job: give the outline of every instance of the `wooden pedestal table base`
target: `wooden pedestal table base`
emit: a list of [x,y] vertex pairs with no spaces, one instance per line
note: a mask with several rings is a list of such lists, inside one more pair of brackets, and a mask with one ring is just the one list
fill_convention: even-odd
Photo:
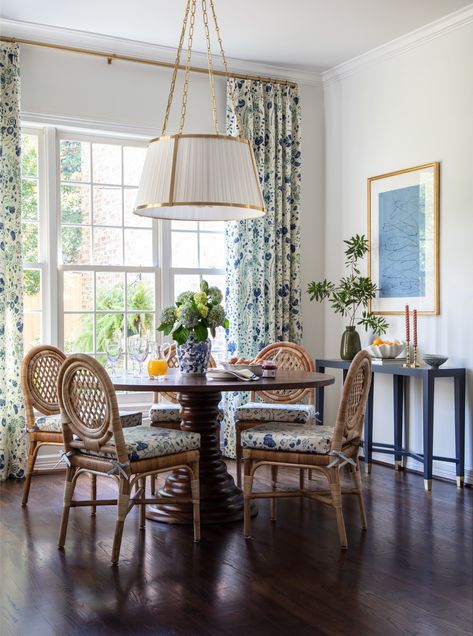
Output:
[[[222,397],[220,392],[206,393],[179,393],[178,397],[182,408],[181,430],[197,432],[201,434],[200,469],[201,521],[203,524],[237,521],[243,518],[243,493],[235,484],[233,478],[228,472],[220,450],[220,425],[218,421],[218,406]],[[148,506],[146,517],[159,522],[192,524],[192,508],[190,504]],[[190,484],[189,473],[184,469],[177,469],[167,478],[164,486],[159,493],[162,497],[190,496]],[[254,505],[254,515],[258,510]]]

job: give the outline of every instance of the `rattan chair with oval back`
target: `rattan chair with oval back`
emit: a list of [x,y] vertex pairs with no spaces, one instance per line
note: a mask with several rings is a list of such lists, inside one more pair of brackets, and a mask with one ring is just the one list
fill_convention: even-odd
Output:
[[[33,475],[46,473],[50,471],[34,469],[39,449],[43,446],[63,446],[63,439],[60,412],[57,391],[57,381],[60,368],[66,357],[64,353],[52,345],[41,345],[31,349],[26,355],[22,363],[21,372],[21,382],[26,414],[26,425],[28,440],[28,457],[22,501],[23,506],[27,505],[31,483],[31,479]],[[40,415],[35,416],[35,409]]]
[[[181,420],[181,408],[176,392],[163,392],[159,393],[155,392],[153,395],[154,402],[149,411],[149,415],[151,426],[155,426],[161,428],[168,428],[176,430],[180,430]],[[169,354],[167,360],[168,368],[179,368],[176,345],[173,343],[170,348]],[[155,494],[156,488],[156,478],[151,476],[151,492]],[[216,368],[216,363],[214,358],[210,355],[209,364],[209,368]],[[219,408],[219,422],[223,421],[224,415],[223,409]]]
[[[50,472],[49,470],[35,470],[35,465],[39,449],[43,446],[56,446],[63,447],[64,444],[57,388],[57,384],[60,367],[66,358],[65,354],[54,345],[40,345],[30,350],[23,359],[21,370],[21,381],[26,413],[26,424],[28,439],[28,457],[22,501],[23,506],[27,505],[31,483],[31,476],[38,474],[42,474]],[[142,421],[142,414],[138,412],[120,413],[122,426],[126,427],[140,425]],[[96,477],[91,475],[91,498],[96,498]],[[91,514],[95,514],[95,508],[92,508]]]
[[[281,421],[316,424],[315,401],[315,389],[270,390],[251,392],[249,402],[237,408],[235,416],[236,458],[237,484],[241,487],[241,469],[242,457],[241,438],[242,432],[264,422],[273,421]],[[260,351],[256,358],[256,362],[272,359],[276,360],[278,368],[286,370],[315,371],[315,366],[313,360],[302,346],[289,342],[277,342],[268,345]],[[273,469],[273,482],[277,476],[277,469]],[[301,486],[303,481],[303,471],[301,471]]]
[[[125,519],[129,511],[136,505],[140,506],[140,528],[144,529],[147,504],[189,503],[193,505],[194,541],[200,541],[199,449],[201,437],[198,433],[140,426],[122,429],[115,390],[107,373],[95,359],[85,354],[69,356],[60,368],[58,383],[59,400],[61,411],[67,468],[63,511],[58,546],[64,548],[70,508],[80,506],[117,505],[117,518],[111,560],[114,565],[118,563]],[[146,477],[181,467],[189,471],[191,478],[191,497],[146,498]],[[77,479],[84,473],[113,478],[118,482],[118,499],[96,499],[77,501],[73,499]],[[137,485],[135,493],[131,496],[132,488]]]
[[[244,466],[244,534],[246,538],[251,538],[251,515],[250,504],[252,499],[261,498],[270,498],[275,503],[278,497],[297,496],[320,501],[333,507],[336,513],[340,547],[345,550],[348,546],[342,507],[342,495],[349,494],[357,496],[359,505],[362,529],[366,529],[367,525],[362,492],[362,484],[358,456],[367,398],[371,382],[371,360],[367,351],[360,351],[352,361],[344,384],[335,426],[312,426],[295,423],[270,422],[245,431],[242,435]],[[253,492],[254,472],[264,465],[312,469],[320,472],[328,480],[329,490],[310,490],[303,488],[292,491],[273,490],[265,492]],[[350,465],[354,483],[353,487],[342,487],[340,479],[340,467]],[[276,506],[272,510],[272,519],[276,518]]]

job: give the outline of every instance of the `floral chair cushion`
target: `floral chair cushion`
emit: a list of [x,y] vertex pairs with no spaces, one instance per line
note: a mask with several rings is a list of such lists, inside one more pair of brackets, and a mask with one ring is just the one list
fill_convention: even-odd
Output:
[[45,432],[62,433],[61,414],[45,416],[44,415],[38,416],[35,420],[33,431],[36,432]]
[[[188,432],[163,428],[157,428],[143,425],[138,427],[124,429],[123,433],[128,456],[130,462],[169,455],[192,450],[199,449],[200,445],[200,433]],[[82,453],[89,454],[96,456],[105,456],[109,458],[115,458],[115,455],[85,450],[81,450]],[[113,446],[115,441],[109,440],[108,445]]]
[[251,402],[237,408],[236,413],[236,419],[244,421],[281,421],[285,422],[310,423],[315,424],[316,416],[315,408],[313,405],[299,404],[281,404],[258,402]]
[[[35,432],[47,432],[62,433],[61,415],[59,414],[47,416],[41,415],[36,418],[33,430]],[[124,428],[138,426],[142,424],[142,412],[122,412],[120,415],[122,426]]]
[[[181,408],[179,404],[163,403],[159,403],[157,404],[153,404],[150,409],[149,414],[151,424],[157,424],[169,422],[180,422],[181,418],[180,414]],[[224,413],[223,408],[219,407],[218,421],[221,422],[224,418]]]
[[298,423],[282,422],[271,422],[259,425],[242,433],[242,447],[267,450],[323,454],[327,454],[330,452],[334,428],[327,426],[302,425]]

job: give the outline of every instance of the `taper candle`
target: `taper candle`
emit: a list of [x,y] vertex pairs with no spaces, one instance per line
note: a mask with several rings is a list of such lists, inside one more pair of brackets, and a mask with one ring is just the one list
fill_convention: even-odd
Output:
[[406,342],[410,342],[410,322],[409,309],[409,305],[405,305],[405,336]]
[[417,311],[415,308],[413,311],[413,346],[417,348]]

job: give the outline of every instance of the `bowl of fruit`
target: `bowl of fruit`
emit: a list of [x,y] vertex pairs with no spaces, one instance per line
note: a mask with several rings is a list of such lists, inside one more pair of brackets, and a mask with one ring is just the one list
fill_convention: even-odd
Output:
[[405,350],[405,343],[398,340],[384,340],[380,338],[374,338],[373,343],[364,349],[374,358],[396,358]]

